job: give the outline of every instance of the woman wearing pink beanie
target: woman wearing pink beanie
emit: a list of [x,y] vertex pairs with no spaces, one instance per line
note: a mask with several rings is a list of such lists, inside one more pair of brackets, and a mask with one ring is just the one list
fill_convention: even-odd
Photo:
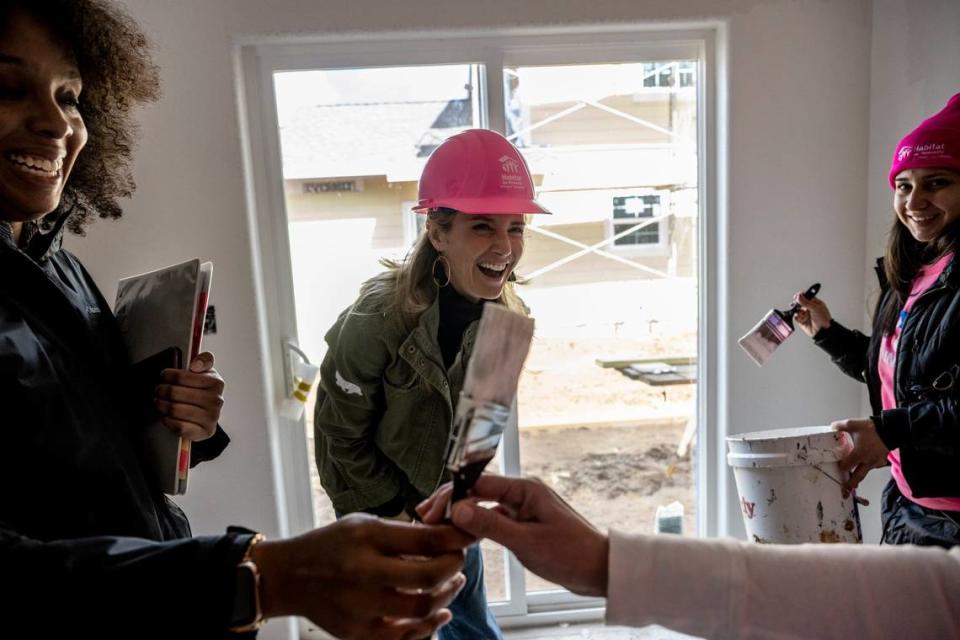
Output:
[[952,546],[960,544],[960,268],[954,265],[960,234],[960,94],[954,95],[941,111],[927,119],[900,141],[894,152],[889,175],[895,214],[884,257],[876,262],[881,294],[874,317],[872,337],[845,327],[833,319],[823,301],[796,296],[802,308],[795,320],[845,373],[867,384],[874,416],[836,422],[833,427],[851,435],[852,447],[840,464],[852,472],[844,491],[853,490],[871,469],[890,464],[893,477],[883,493],[883,539],[884,543]]

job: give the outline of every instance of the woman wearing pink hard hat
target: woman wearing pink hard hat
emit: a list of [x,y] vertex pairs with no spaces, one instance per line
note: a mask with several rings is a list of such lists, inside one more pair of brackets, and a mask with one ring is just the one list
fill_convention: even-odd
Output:
[[[321,366],[322,379],[315,411],[316,460],[321,481],[338,515],[360,511],[401,519],[416,517],[415,506],[445,482],[444,454],[483,303],[492,302],[525,311],[510,282],[523,252],[526,214],[550,213],[536,202],[532,178],[522,154],[499,133],[475,128],[450,137],[433,152],[421,175],[417,211],[427,215],[425,231],[403,263],[384,262],[388,270],[363,284],[358,300],[341,314],[326,336],[329,350]],[[440,631],[440,640],[485,640],[503,637],[487,606],[479,547],[470,548],[463,569],[468,581],[450,607],[454,620]]]
[[841,464],[852,471],[844,490],[853,490],[871,469],[890,464],[893,477],[883,494],[883,539],[885,543],[951,546],[960,544],[960,318],[960,269],[955,264],[960,224],[960,94],[956,94],[941,111],[922,122],[896,146],[889,173],[895,216],[884,257],[876,267],[882,291],[874,317],[872,337],[846,328],[833,319],[822,300],[797,297],[803,309],[796,315],[799,324],[846,374],[867,383],[874,416],[837,422],[834,427],[850,434],[853,445]]

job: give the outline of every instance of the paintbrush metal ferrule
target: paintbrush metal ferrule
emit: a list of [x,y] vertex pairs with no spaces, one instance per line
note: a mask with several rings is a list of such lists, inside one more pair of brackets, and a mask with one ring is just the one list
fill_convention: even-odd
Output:
[[783,316],[782,312],[775,310],[771,310],[748,333],[739,339],[738,343],[758,366],[762,366],[772,354],[793,332],[793,326]]
[[[799,301],[793,304],[786,312],[775,309],[768,312],[763,319],[738,341],[739,345],[757,365],[762,367],[776,349],[794,332],[793,317],[802,308]],[[816,283],[808,288],[802,295],[807,299],[815,298],[821,287],[820,283]]]
[[769,335],[780,343],[784,341],[793,333],[794,329],[792,325],[784,319],[781,312],[776,312],[768,315],[766,319],[766,325],[769,331]]
[[462,391],[457,406],[457,413],[451,433],[446,454],[447,468],[452,471],[457,471],[480,457],[493,457],[485,455],[491,451],[495,451],[510,419],[511,408],[492,401],[479,402]]
[[447,518],[454,502],[464,498],[491,459],[495,456],[503,433],[506,429],[511,416],[511,408],[495,402],[478,402],[461,392],[456,417],[447,450],[447,468],[450,472],[453,480],[453,490],[451,499],[447,506]]

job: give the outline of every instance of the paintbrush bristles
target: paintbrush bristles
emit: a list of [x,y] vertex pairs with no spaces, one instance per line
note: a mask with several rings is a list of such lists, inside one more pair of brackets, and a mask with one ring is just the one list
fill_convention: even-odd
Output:
[[481,402],[494,402],[511,407],[517,390],[519,377],[530,347],[534,328],[533,319],[509,310],[501,304],[487,303],[484,307],[465,378],[463,391],[475,400]]

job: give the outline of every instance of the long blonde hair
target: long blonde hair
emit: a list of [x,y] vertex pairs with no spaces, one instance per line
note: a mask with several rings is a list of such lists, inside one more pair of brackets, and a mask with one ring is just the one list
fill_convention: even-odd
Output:
[[[408,329],[413,329],[420,317],[433,304],[440,287],[434,280],[434,264],[440,255],[429,239],[430,226],[436,226],[444,233],[450,233],[455,215],[466,215],[450,209],[430,209],[427,214],[427,225],[414,245],[402,261],[383,259],[379,262],[388,269],[363,284],[360,296],[354,308],[361,308],[367,299],[383,300],[382,313],[395,314],[401,318]],[[512,274],[496,302],[527,316],[527,308],[515,291]]]

